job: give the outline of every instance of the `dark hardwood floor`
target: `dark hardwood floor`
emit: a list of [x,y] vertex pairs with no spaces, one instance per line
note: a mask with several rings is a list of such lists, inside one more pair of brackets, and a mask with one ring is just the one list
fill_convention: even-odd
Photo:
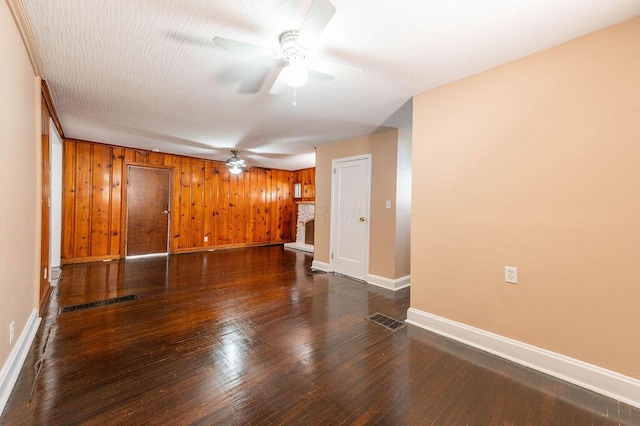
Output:
[[[4,425],[137,424],[259,424],[536,425],[581,425],[640,424],[639,410],[409,325],[395,333],[363,319],[376,311],[403,320],[409,305],[409,289],[393,292],[330,274],[309,275],[310,255],[273,246],[66,266],[28,358],[0,421]],[[138,300],[61,314],[61,307],[135,294]]]

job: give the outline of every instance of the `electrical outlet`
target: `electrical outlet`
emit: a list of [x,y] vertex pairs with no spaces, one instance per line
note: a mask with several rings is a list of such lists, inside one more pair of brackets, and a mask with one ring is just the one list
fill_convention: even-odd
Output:
[[387,209],[391,209],[391,201],[389,200],[388,199],[385,203],[385,208]]
[[515,267],[505,266],[505,282],[515,284],[519,283],[518,282],[518,271],[517,267]]
[[14,339],[15,331],[15,321],[13,321],[10,323],[9,332],[9,344],[12,344]]
[[204,236],[204,242],[208,242],[209,241],[209,237],[208,236]]

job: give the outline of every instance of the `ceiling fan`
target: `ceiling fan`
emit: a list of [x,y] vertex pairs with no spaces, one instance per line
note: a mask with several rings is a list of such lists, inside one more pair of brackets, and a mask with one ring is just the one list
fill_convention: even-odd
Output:
[[225,163],[229,169],[229,173],[236,175],[241,173],[246,170],[246,164],[245,160],[240,159],[238,156],[239,150],[230,150],[233,155],[231,158],[227,159]]
[[280,47],[278,51],[268,48],[217,36],[212,39],[215,46],[239,52],[264,56],[279,60],[275,65],[280,68],[278,72],[273,74],[275,78],[269,90],[269,94],[279,94],[285,91],[287,87],[295,88],[304,86],[308,80],[310,70],[334,77],[351,77],[362,70],[350,66],[323,61],[315,61],[311,59],[311,46],[328,24],[336,12],[336,7],[328,0],[313,0],[300,30],[288,30],[281,33],[279,39]]

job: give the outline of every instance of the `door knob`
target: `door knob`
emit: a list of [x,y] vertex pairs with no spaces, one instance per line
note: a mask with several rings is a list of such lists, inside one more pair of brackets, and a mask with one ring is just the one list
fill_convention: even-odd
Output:
[[365,222],[365,217],[360,217],[360,221],[363,222]]
[[167,215],[169,214],[169,211],[167,210],[165,210],[161,212],[162,214]]

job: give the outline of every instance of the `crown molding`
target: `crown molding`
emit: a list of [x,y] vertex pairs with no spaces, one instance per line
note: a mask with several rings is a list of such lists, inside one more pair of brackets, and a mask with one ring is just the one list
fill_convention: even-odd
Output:
[[28,19],[22,0],[6,0],[10,10],[13,15],[26,47],[35,75],[43,79],[45,78],[44,69],[42,65],[41,57],[35,39],[32,28]]

